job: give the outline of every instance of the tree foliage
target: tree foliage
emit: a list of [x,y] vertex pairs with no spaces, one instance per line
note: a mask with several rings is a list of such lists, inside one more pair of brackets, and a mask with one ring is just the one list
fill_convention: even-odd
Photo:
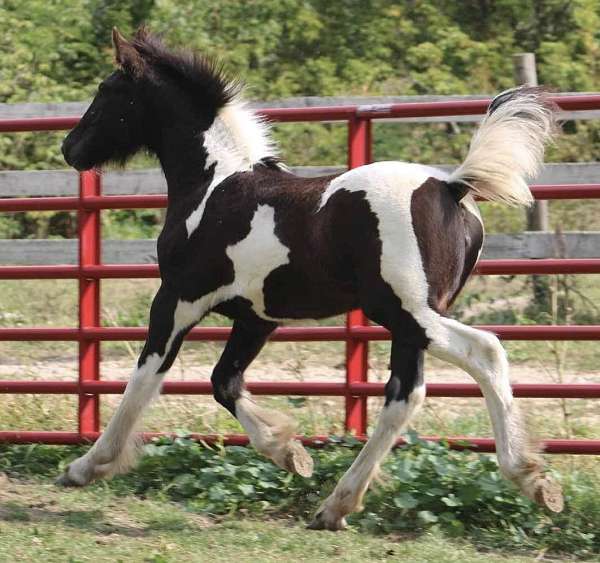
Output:
[[[591,91],[600,89],[600,3],[596,0],[466,0],[459,2],[444,0],[336,0],[227,0],[56,0],[0,1],[0,103],[89,100],[98,84],[114,66],[109,32],[115,24],[127,35],[143,24],[164,35],[171,45],[196,49],[222,60],[227,70],[247,82],[249,98],[265,100],[295,96],[445,94],[490,94],[514,85],[512,54],[524,51],[536,52],[540,82],[558,91]],[[460,161],[467,147],[471,128],[439,125],[413,126],[377,126],[375,153],[378,159],[401,159],[435,163]],[[291,164],[341,164],[345,162],[345,134],[343,126],[314,124],[277,127],[284,158]],[[45,169],[65,166],[59,149],[61,134],[0,135],[0,169]],[[595,160],[600,142],[600,126],[591,122],[569,124],[567,138],[549,156],[556,160]]]
[[[116,25],[127,35],[144,23],[176,45],[193,48],[221,59],[232,73],[241,76],[248,84],[250,97],[263,100],[293,96],[439,94],[491,93],[513,85],[511,54],[521,51],[533,51],[537,54],[540,82],[561,91],[594,90],[600,88],[600,4],[595,0],[466,0],[460,3],[443,0],[413,0],[405,2],[386,0],[230,0],[223,2],[204,0],[7,0],[0,4],[0,103],[61,101],[89,99],[99,81],[112,69],[111,28]],[[57,165],[53,154],[27,153],[24,147],[11,150],[7,144],[0,165],[38,167],[42,164]]]

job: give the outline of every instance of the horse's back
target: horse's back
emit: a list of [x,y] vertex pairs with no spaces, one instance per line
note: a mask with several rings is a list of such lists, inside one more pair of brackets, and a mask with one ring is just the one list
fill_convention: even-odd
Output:
[[233,175],[215,188],[205,203],[205,212],[197,228],[179,249],[178,262],[186,273],[177,277],[185,284],[185,299],[191,300],[212,291],[216,304],[235,297],[245,298],[260,317],[275,319],[325,317],[361,305],[362,298],[382,281],[390,286],[407,311],[415,314],[425,308],[446,309],[466,279],[465,268],[469,258],[468,229],[481,226],[478,221],[465,221],[468,211],[454,201],[444,181],[444,172],[421,165],[397,162],[383,162],[357,168],[340,175],[316,178],[301,178],[280,170],[264,167]]

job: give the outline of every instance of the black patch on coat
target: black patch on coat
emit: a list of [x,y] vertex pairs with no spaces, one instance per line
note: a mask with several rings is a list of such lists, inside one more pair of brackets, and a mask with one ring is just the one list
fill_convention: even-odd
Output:
[[429,287],[429,307],[443,314],[451,304],[466,281],[475,264],[478,252],[483,242],[483,234],[479,221],[455,200],[446,182],[431,177],[413,192],[411,202],[411,217]]

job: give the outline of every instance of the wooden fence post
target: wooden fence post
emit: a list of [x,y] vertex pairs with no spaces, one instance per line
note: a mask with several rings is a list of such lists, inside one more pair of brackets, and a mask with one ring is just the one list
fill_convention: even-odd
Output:
[[[513,56],[513,63],[515,80],[518,85],[538,86],[535,53],[518,53]],[[537,200],[531,207],[526,210],[527,231],[549,231],[548,201],[544,200]],[[533,292],[533,298],[535,306],[538,311],[548,311],[550,304],[550,289],[546,279],[535,275],[531,277]]]

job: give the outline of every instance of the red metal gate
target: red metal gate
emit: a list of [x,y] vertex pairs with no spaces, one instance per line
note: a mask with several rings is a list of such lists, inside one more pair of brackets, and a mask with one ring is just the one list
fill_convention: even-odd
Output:
[[[78,432],[0,432],[0,442],[27,443],[74,444],[96,439],[100,430],[99,395],[123,393],[125,382],[100,380],[100,341],[145,340],[146,328],[100,327],[100,279],[158,277],[158,267],[154,265],[113,265],[101,263],[100,210],[107,209],[159,208],[166,206],[167,198],[161,195],[102,196],[100,176],[92,170],[80,175],[79,197],[47,197],[0,200],[0,212],[56,210],[77,210],[79,217],[79,264],[75,266],[0,266],[0,279],[79,279],[79,328],[0,328],[0,341],[77,341],[79,345],[79,381],[0,381],[0,393],[29,393],[76,394],[79,398]],[[376,340],[389,340],[389,333],[381,327],[369,325],[361,310],[348,313],[346,327],[285,327],[277,329],[272,337],[274,341],[344,341],[346,345],[346,383],[312,382],[258,382],[247,385],[254,394],[275,395],[340,396],[345,397],[345,429],[365,439],[367,419],[367,397],[383,395],[383,384],[367,382],[368,342]],[[271,120],[283,122],[322,121],[346,121],[348,125],[348,166],[355,167],[371,161],[371,124],[373,119],[483,114],[490,100],[391,104],[385,105],[269,109],[260,112]],[[483,260],[478,263],[476,273],[481,275],[500,274],[600,273],[600,259],[521,259],[517,260]],[[478,327],[493,332],[504,340],[600,340],[600,326],[543,326],[494,325]],[[513,389],[516,397],[557,398],[600,398],[600,383],[594,384],[514,384]],[[532,186],[535,199],[580,199],[600,197],[600,184]],[[40,118],[34,119],[0,120],[0,132],[41,131],[71,129],[79,118]],[[545,440],[546,452],[553,453],[600,454],[600,440],[562,440]],[[482,394],[475,384],[427,384],[427,396],[446,397],[478,397]],[[600,109],[600,95],[557,96],[553,99],[562,109],[570,111]],[[165,394],[211,394],[210,381],[167,382],[162,389]],[[195,340],[227,340],[229,328],[193,328],[188,338]],[[481,451],[494,451],[494,442],[489,438],[453,437],[448,440],[458,448],[466,439]],[[239,444],[247,443],[246,436],[227,436],[224,442]],[[303,437],[307,443],[323,442],[327,437]]]

